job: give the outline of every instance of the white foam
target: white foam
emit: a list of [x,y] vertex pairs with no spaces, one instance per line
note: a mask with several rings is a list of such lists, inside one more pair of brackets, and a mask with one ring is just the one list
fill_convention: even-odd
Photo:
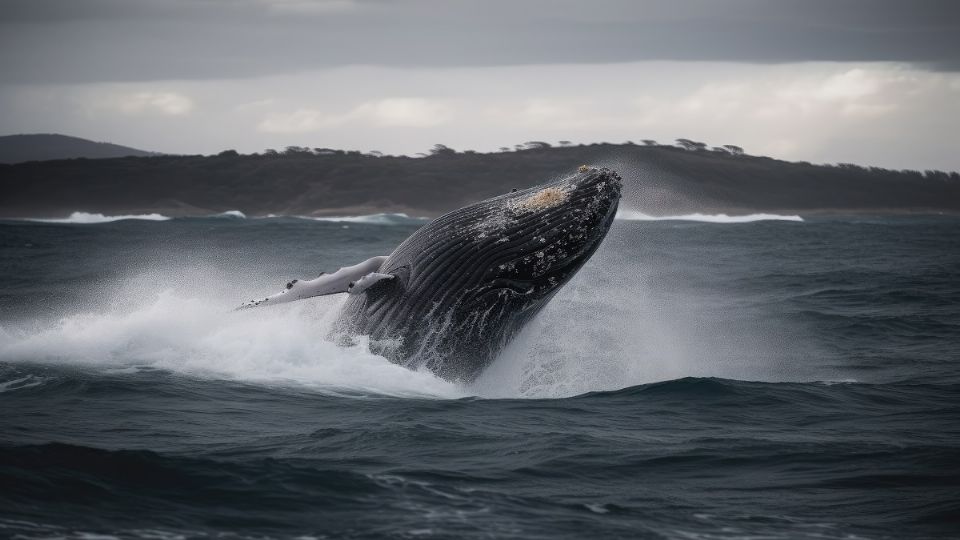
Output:
[[617,220],[640,221],[691,221],[709,223],[743,223],[772,220],[800,222],[804,221],[800,215],[785,215],[762,213],[743,215],[711,214],[694,213],[682,215],[662,216],[655,216],[634,210],[621,209],[616,216]]
[[47,380],[45,378],[32,375],[27,375],[27,376],[0,383],[0,393],[10,392],[40,385]]
[[416,217],[412,217],[404,213],[378,213],[376,214],[353,216],[334,216],[314,217],[300,216],[305,218],[320,221],[355,223],[385,225],[390,225],[428,221],[428,218]]
[[31,218],[27,221],[51,223],[82,224],[91,224],[104,223],[125,220],[167,221],[171,218],[157,213],[109,216],[99,213],[78,212],[73,212],[68,218]]
[[[238,312],[231,311],[245,299],[234,296],[273,290],[268,284],[244,283],[224,269],[192,266],[150,270],[104,286],[100,305],[63,313],[57,320],[0,325],[0,361],[81,365],[121,373],[147,366],[192,376],[239,380],[265,384],[308,386],[322,392],[356,396],[374,394],[417,397],[454,398],[477,395],[488,398],[557,398],[691,376],[774,381],[803,380],[841,380],[836,372],[795,361],[798,354],[815,358],[820,354],[804,334],[752,316],[745,319],[729,316],[738,299],[725,297],[723,291],[685,291],[653,276],[673,272],[632,258],[631,237],[615,225],[604,244],[584,268],[521,333],[474,385],[464,389],[425,372],[409,371],[369,352],[362,339],[353,347],[340,347],[327,339],[344,297],[333,296]],[[169,291],[157,293],[158,283],[169,284]]]
[[[231,311],[241,302],[216,286],[220,271],[202,270],[196,275],[173,276],[162,274],[139,275],[111,288],[116,296],[104,295],[103,306],[65,314],[56,320],[0,325],[0,361],[77,365],[119,374],[135,374],[143,368],[161,369],[193,377],[236,380],[261,384],[308,387],[321,393],[350,396],[380,395],[453,399],[473,395],[489,398],[559,398],[685,377],[718,377],[745,380],[839,380],[831,373],[791,374],[789,350],[816,355],[809,343],[797,341],[774,326],[732,328],[716,315],[716,306],[704,306],[698,292],[655,291],[644,276],[646,272],[611,272],[622,246],[612,246],[593,261],[526,327],[476,383],[464,388],[425,372],[410,371],[370,352],[361,337],[353,347],[341,347],[327,339],[344,297],[331,296],[260,309]],[[156,293],[156,283],[174,283],[174,289]],[[258,291],[260,286],[248,284],[243,287]]]
[[210,217],[219,218],[246,219],[248,217],[242,212],[238,210],[230,210],[221,213],[210,216]]
[[161,369],[196,377],[239,380],[268,384],[307,386],[322,392],[350,395],[380,394],[398,396],[456,398],[466,395],[464,390],[429,373],[411,371],[370,353],[362,341],[355,347],[341,347],[326,339],[341,298],[319,299],[261,310],[230,311],[234,304],[186,296],[168,290],[160,294],[146,295],[138,302],[123,309],[106,309],[67,315],[55,321],[18,327],[0,327],[0,360],[14,362],[35,362],[86,366],[118,373],[145,367]]

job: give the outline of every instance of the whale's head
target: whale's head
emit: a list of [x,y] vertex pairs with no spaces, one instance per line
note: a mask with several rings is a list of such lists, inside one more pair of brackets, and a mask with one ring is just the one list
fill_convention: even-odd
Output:
[[482,257],[483,274],[477,276],[475,295],[507,294],[521,300],[522,310],[538,310],[564,284],[571,279],[596,250],[606,235],[615,215],[621,191],[621,178],[611,170],[582,166],[577,174],[546,184],[515,192],[480,203],[476,207],[486,212],[474,223],[475,243],[483,246],[477,251]]
[[504,344],[570,280],[598,248],[611,226],[621,193],[621,178],[613,170],[582,166],[575,174],[541,185],[484,200],[449,213],[417,231],[395,250],[380,271],[397,277],[370,292],[363,303],[367,331],[379,338],[397,338],[405,343],[402,352],[387,355],[400,362],[424,364],[447,379],[471,380],[494,358]]

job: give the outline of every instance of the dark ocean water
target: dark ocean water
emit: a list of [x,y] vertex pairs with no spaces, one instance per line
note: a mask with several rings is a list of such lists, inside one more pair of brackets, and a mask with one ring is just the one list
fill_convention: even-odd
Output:
[[743,539],[810,538],[960,538],[960,218],[932,216],[709,223],[686,221],[618,221],[596,256],[473,387],[464,388],[389,364],[360,347],[340,348],[324,339],[340,300],[332,297],[234,314],[230,308],[298,279],[388,252],[420,224],[397,218],[382,224],[284,219],[193,219],[75,224],[0,222],[0,538],[596,538]]

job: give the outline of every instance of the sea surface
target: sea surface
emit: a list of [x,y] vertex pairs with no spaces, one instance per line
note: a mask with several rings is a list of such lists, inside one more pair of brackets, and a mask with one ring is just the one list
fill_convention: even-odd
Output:
[[358,346],[341,348],[325,339],[342,298],[328,297],[256,310],[232,312],[242,302],[279,291],[284,283],[386,253],[425,222],[399,215],[319,220],[281,217],[251,220],[235,211],[210,218],[170,219],[157,215],[116,217],[78,213],[62,221],[0,221],[0,537],[85,539],[450,538],[852,539],[960,538],[960,217],[675,216],[665,221],[626,211],[592,260],[474,385],[464,387],[396,366]]

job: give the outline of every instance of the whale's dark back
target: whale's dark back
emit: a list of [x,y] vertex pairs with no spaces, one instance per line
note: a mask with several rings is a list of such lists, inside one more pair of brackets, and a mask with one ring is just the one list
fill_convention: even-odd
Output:
[[351,332],[369,335],[371,350],[407,367],[426,367],[448,380],[471,381],[491,362],[528,319],[534,316],[561,286],[569,280],[598,247],[613,219],[620,193],[620,177],[606,169],[590,169],[569,178],[482,201],[446,214],[413,234],[394,251],[379,271],[396,275],[396,279],[379,283],[361,295],[350,297],[341,316]]

